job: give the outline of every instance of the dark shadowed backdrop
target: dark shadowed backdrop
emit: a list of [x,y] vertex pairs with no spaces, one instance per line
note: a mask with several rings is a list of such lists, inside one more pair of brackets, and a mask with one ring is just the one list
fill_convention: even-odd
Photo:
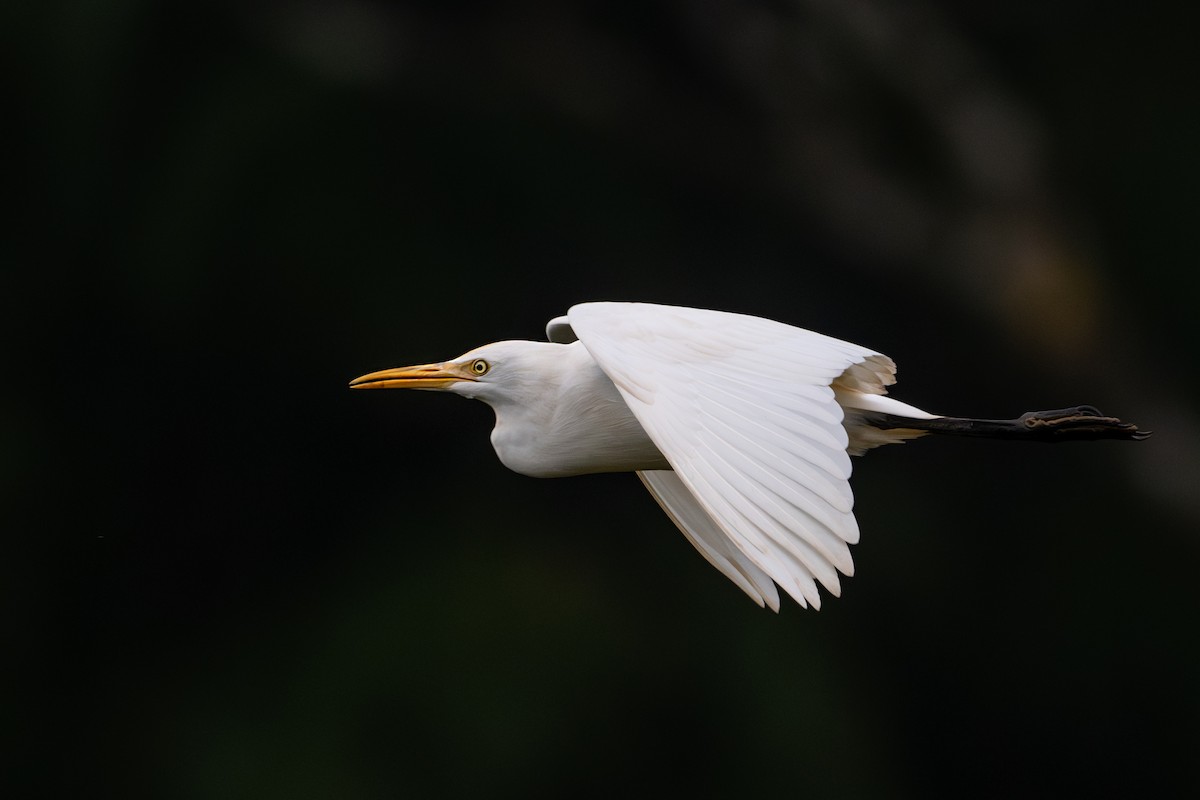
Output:
[[[233,798],[627,795],[655,791],[720,796],[998,797],[1196,791],[1200,737],[1200,554],[1195,227],[1199,173],[1193,12],[1183,19],[1166,4],[885,2],[387,3],[372,0],[183,4],[112,0],[11,4],[0,13],[6,115],[3,325],[8,380],[0,402],[0,493],[8,553],[1,561],[10,737],[4,748],[20,795]],[[896,397],[940,413],[996,417],[1087,402],[1158,432],[1148,442],[1048,446],[925,440],[856,461],[857,573],[821,611],[761,611],[695,553],[631,475],[540,481],[508,473],[491,453],[487,407],[430,393],[348,392],[348,379],[380,368],[442,359],[495,339],[536,337],[575,301],[647,300],[747,312],[826,332],[888,353],[901,365]]]

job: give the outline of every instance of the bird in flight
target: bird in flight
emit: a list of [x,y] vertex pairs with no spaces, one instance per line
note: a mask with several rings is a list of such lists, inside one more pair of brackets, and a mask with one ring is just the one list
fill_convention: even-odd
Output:
[[603,472],[634,472],[686,537],[706,559],[760,605],[779,611],[778,585],[803,607],[821,607],[817,584],[839,597],[840,577],[854,574],[849,546],[859,540],[850,485],[851,458],[878,446],[933,434],[1036,440],[1142,439],[1150,434],[1088,406],[1028,413],[1010,421],[937,416],[885,396],[897,372],[893,360],[880,353],[821,334],[749,315],[645,303],[597,302],[576,305],[547,325],[548,342],[506,341],[481,346],[449,361],[372,372],[352,380],[352,389],[407,388],[449,392],[488,403],[497,415],[491,441],[501,461],[513,471],[535,477],[560,477]]

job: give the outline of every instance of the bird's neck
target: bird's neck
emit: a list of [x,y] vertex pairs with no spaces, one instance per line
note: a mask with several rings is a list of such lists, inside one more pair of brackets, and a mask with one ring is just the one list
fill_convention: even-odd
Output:
[[647,469],[669,469],[669,464],[646,434],[615,387],[582,346],[577,344],[562,346],[562,354],[553,361],[553,368],[538,370],[538,385],[524,387],[522,403],[504,397],[488,401],[494,408],[497,420],[490,440],[504,465],[517,472],[535,477],[559,477],[600,472],[633,471]]

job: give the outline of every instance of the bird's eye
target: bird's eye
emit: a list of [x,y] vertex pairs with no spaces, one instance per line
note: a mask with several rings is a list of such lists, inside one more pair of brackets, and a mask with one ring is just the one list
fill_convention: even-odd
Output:
[[486,374],[489,370],[490,366],[488,362],[482,359],[476,359],[471,363],[469,368],[472,373],[479,376]]

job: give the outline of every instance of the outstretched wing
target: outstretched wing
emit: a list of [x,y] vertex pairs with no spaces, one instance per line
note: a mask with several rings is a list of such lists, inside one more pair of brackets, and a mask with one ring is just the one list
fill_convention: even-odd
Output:
[[[878,393],[893,380],[894,364],[883,355],[836,339],[764,319],[723,312],[635,303],[585,303],[569,309],[569,325],[619,391],[699,508],[687,509],[678,486],[649,472],[642,475],[654,495],[705,557],[756,599],[771,600],[762,587],[762,575],[769,576],[802,605],[820,606],[817,581],[835,596],[840,593],[838,572],[851,576],[854,567],[848,545],[859,540],[849,481],[851,469],[841,411],[830,384],[854,391]],[[701,510],[713,524],[707,527],[697,513]]]

